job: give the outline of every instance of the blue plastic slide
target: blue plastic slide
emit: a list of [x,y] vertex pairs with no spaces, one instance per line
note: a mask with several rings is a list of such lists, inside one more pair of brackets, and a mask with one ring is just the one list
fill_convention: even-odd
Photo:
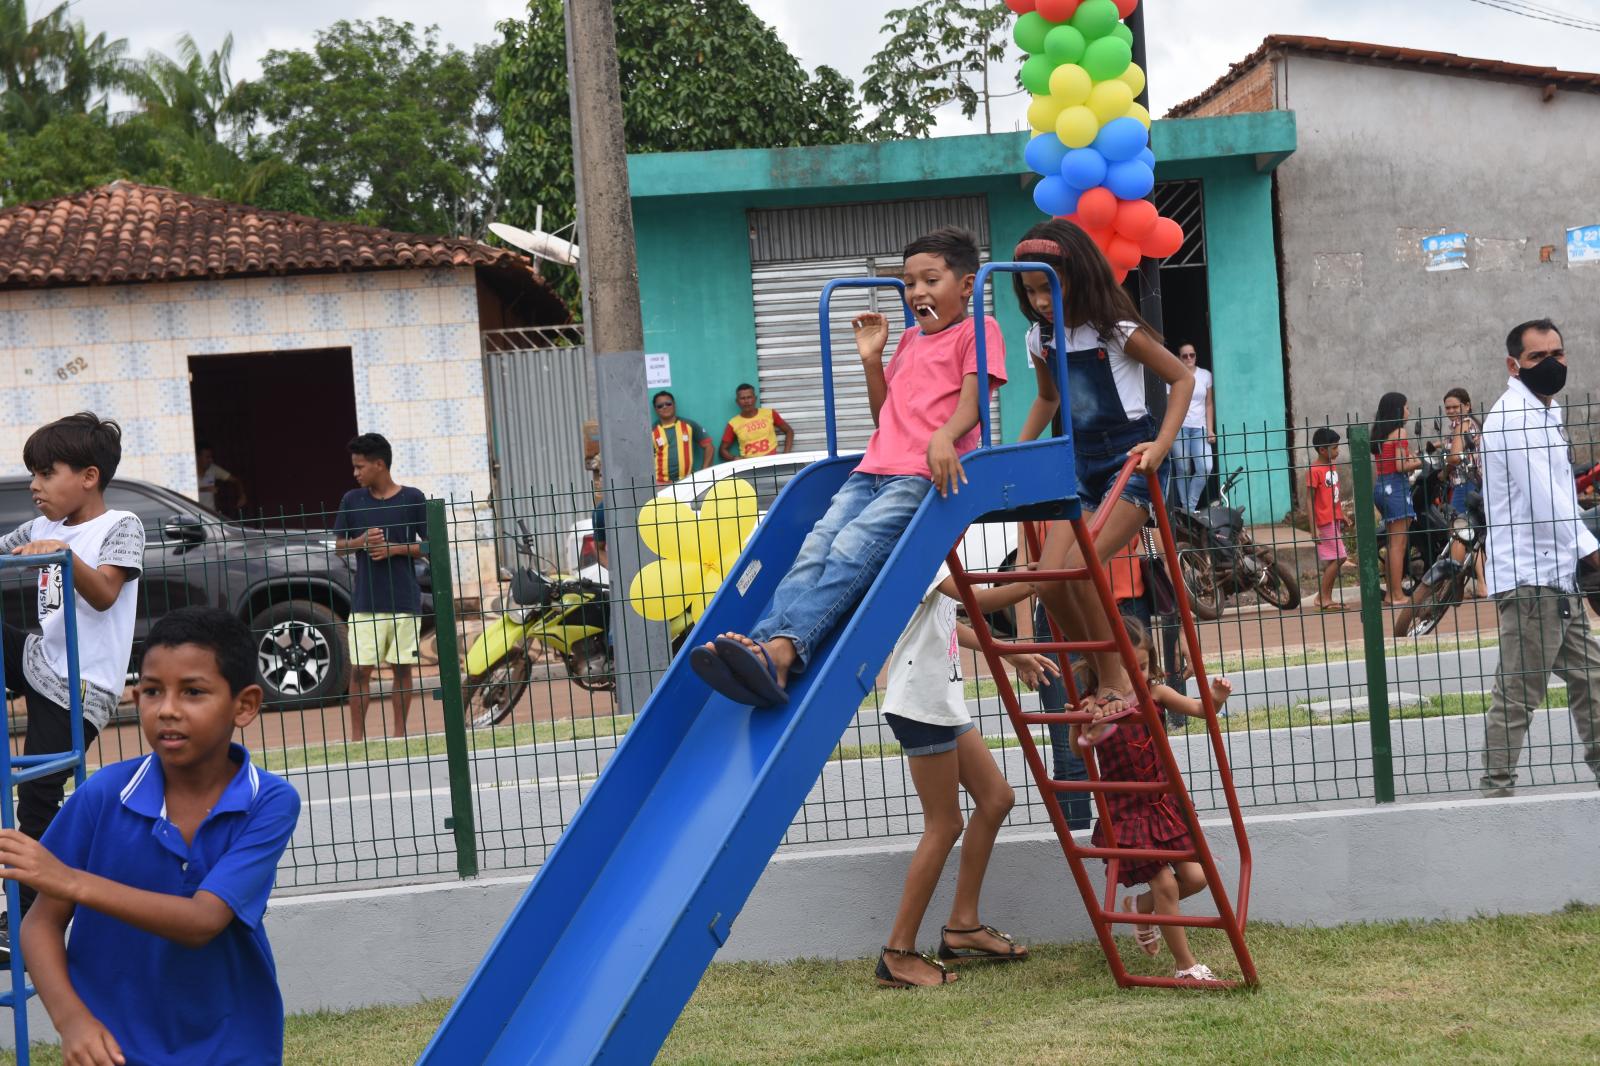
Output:
[[[985,517],[1044,507],[1061,518],[1077,514],[1071,445],[1064,437],[1034,443],[982,449],[964,460],[968,483],[948,499],[930,493],[857,610],[791,685],[786,707],[758,711],[714,694],[689,668],[686,654],[675,659],[421,1058],[425,1065],[646,1063],[655,1056],[763,871],[940,565],[969,525]],[[747,632],[762,614],[805,537],[859,459],[848,455],[818,462],[797,475],[779,496],[690,639],[702,642],[723,631]]]

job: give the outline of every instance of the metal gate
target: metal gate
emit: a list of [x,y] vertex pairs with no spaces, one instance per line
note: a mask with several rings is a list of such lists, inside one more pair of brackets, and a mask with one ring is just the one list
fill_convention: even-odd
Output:
[[[483,369],[488,417],[493,494],[497,500],[530,496],[540,498],[535,506],[517,508],[518,515],[530,514],[539,553],[552,561],[565,558],[562,542],[575,515],[584,515],[594,506],[593,475],[585,466],[584,425],[596,409],[589,359],[581,325],[484,331],[482,335]],[[505,536],[515,535],[516,529],[504,528]]]
[[[833,278],[901,274],[903,248],[918,236],[940,226],[959,225],[974,232],[982,255],[988,257],[987,205],[984,196],[947,199],[750,211],[752,271],[758,370],[762,404],[778,411],[795,429],[797,450],[814,450],[826,447],[817,299],[824,284]],[[904,321],[891,295],[876,289],[840,291],[833,297],[830,322],[839,446],[842,451],[863,450],[873,429],[865,382],[856,354],[850,320],[867,309],[885,313],[891,327],[887,351],[892,354]],[[999,397],[995,396],[992,412],[995,427],[999,425]],[[993,312],[993,292],[986,294],[985,308]]]

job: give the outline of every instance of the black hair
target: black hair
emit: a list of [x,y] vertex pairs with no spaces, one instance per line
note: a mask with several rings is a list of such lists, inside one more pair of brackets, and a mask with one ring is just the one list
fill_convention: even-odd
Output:
[[34,431],[23,445],[24,468],[35,473],[49,472],[57,462],[64,463],[76,473],[93,466],[98,470],[98,489],[103,492],[112,481],[121,459],[121,429],[117,422],[100,418],[92,412],[79,412],[48,424]]
[[675,404],[675,396],[669,391],[663,390],[656,393],[652,398],[652,406],[664,396]]
[[1190,347],[1194,348],[1198,360],[1199,350],[1199,346],[1194,342],[1186,339],[1173,346],[1172,350],[1175,354],[1181,351],[1185,347]]
[[[1082,228],[1064,219],[1053,219],[1034,225],[1024,234],[1023,241],[1050,241],[1061,250],[1058,255],[1037,251],[1024,251],[1017,255],[1017,261],[1038,262],[1051,266],[1061,278],[1064,288],[1064,311],[1067,328],[1089,324],[1104,338],[1118,336],[1120,323],[1131,322],[1161,340],[1160,334],[1143,319],[1128,293],[1116,281],[1111,266],[1099,248]],[[1021,274],[1013,274],[1013,286],[1023,313],[1029,321],[1048,325],[1030,303]]]
[[144,657],[154,648],[169,648],[192,645],[208,650],[214,655],[218,669],[233,695],[257,683],[255,642],[247,625],[228,611],[212,607],[186,607],[164,614],[150,629],[145,639]]
[[1466,406],[1470,407],[1472,402],[1470,395],[1466,389],[1462,387],[1456,387],[1449,390],[1444,396],[1445,400],[1454,399]]
[[392,447],[385,437],[376,433],[365,433],[352,438],[347,445],[347,449],[350,454],[360,456],[369,460],[380,459],[388,466],[392,468]]
[[1312,447],[1318,449],[1338,445],[1341,439],[1338,433],[1330,427],[1323,426],[1313,432],[1311,439]]
[[748,383],[741,383],[736,388],[736,395],[740,392],[747,391],[756,392],[755,386]]
[[1512,329],[1507,338],[1507,349],[1509,357],[1518,360],[1525,350],[1524,339],[1526,332],[1537,330],[1554,332],[1565,341],[1561,331],[1550,318],[1543,318],[1522,323]]
[[195,451],[214,450],[212,445],[208,440],[200,439],[195,442]]
[[960,277],[977,274],[980,264],[980,256],[976,238],[967,230],[957,227],[944,227],[919,237],[906,246],[902,256],[906,261],[919,254],[931,254],[940,256],[949,268]]
[[[1124,614],[1120,617],[1136,654],[1141,648],[1145,650],[1147,671],[1151,677],[1160,677],[1160,671],[1154,642],[1151,638],[1148,629],[1137,619]],[[1073,665],[1074,682],[1081,692],[1099,688],[1098,673],[1088,659],[1082,659]]]
[[1381,455],[1381,445],[1387,438],[1404,424],[1407,399],[1403,393],[1391,392],[1383,395],[1379,402],[1376,416],[1371,425],[1371,450],[1373,455]]

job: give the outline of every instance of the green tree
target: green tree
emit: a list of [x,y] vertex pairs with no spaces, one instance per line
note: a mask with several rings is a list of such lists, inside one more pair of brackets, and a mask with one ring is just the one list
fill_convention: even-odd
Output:
[[107,92],[122,85],[128,71],[125,39],[110,40],[102,33],[90,38],[81,21],[71,19],[69,3],[62,3],[35,19],[29,20],[26,0],[0,0],[0,130],[35,134],[57,116],[94,111],[105,114]]
[[268,126],[263,144],[268,153],[305,172],[307,188],[326,216],[423,233],[481,233],[495,207],[492,172],[497,160],[498,120],[488,86],[499,59],[492,47],[471,54],[440,45],[436,26],[419,33],[411,23],[381,18],[375,22],[341,21],[319,33],[311,50],[272,50],[264,58],[261,78],[241,88],[243,106]]
[[[740,0],[616,0],[615,13],[626,143],[631,152],[758,148],[841,143],[858,138],[859,111],[851,81],[826,66],[809,75],[776,34]],[[574,190],[564,22],[560,0],[532,0],[528,19],[504,21],[498,26],[505,38],[494,90],[502,109],[505,149],[498,176],[507,218],[530,226],[540,204],[550,217],[564,222],[573,216]],[[575,307],[576,279],[569,272],[551,277]]]
[[881,33],[890,37],[866,69],[861,91],[864,103],[878,110],[863,130],[872,139],[922,138],[935,126],[937,110],[955,101],[969,120],[982,108],[985,132],[992,132],[991,100],[1015,93],[1015,76],[1001,80],[1007,91],[998,93],[995,82],[1002,77],[994,68],[1005,60],[1011,11],[997,0],[932,0],[924,5],[888,11]]

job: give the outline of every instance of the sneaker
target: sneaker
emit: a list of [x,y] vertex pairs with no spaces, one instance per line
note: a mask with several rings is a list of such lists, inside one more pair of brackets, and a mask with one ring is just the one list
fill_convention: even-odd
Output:
[[1175,972],[1175,978],[1181,980],[1213,981],[1217,980],[1216,976],[1205,964],[1198,964],[1186,970],[1179,970]]

